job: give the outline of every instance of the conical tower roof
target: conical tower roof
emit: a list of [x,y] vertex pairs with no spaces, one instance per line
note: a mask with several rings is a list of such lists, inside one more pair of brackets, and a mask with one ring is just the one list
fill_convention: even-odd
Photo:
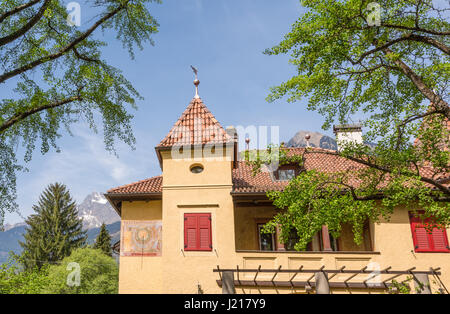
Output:
[[233,142],[234,140],[225,130],[206,106],[200,98],[194,98],[181,116],[164,139],[160,143],[156,148],[158,149],[169,148],[175,146],[197,145],[214,144],[224,144]]

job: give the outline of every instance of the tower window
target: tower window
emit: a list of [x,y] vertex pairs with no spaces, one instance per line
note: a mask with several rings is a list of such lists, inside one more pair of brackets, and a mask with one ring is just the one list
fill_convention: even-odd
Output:
[[203,172],[204,171],[204,167],[201,165],[197,164],[190,166],[190,171],[195,174],[199,174]]

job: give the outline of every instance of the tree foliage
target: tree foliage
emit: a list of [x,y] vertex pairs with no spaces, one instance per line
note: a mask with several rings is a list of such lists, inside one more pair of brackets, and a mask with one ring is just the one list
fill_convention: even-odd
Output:
[[[141,49],[148,43],[153,44],[151,36],[158,30],[158,23],[151,15],[147,7],[150,3],[159,3],[159,0],[105,0],[87,1],[82,4],[81,11],[85,19],[80,27],[68,26],[65,2],[58,0],[14,0],[0,2],[0,87],[13,92],[14,97],[0,99],[0,222],[2,222],[5,211],[13,211],[17,209],[16,198],[16,173],[24,168],[17,155],[17,145],[22,146],[24,151],[24,162],[29,162],[36,147],[40,146],[41,153],[47,153],[52,147],[58,150],[57,139],[61,137],[64,130],[70,134],[70,126],[84,120],[94,132],[99,131],[95,121],[101,120],[103,124],[103,132],[106,149],[113,152],[116,139],[133,146],[135,142],[130,123],[132,116],[129,112],[129,108],[136,108],[135,101],[141,97],[129,81],[122,75],[120,70],[109,64],[102,56],[102,49],[108,43],[99,39],[98,32],[113,33],[133,57],[135,46]],[[93,19],[87,20],[88,11],[98,13]]]
[[[0,265],[0,294],[116,294],[118,291],[118,266],[114,259],[105,255],[101,250],[86,248],[80,248],[72,251],[71,255],[58,262],[50,263],[46,264],[40,268],[36,267],[31,269],[27,269],[24,258],[13,254],[6,263]],[[77,281],[79,277],[79,286]]]
[[39,294],[49,285],[48,274],[48,265],[39,269],[36,267],[32,269],[25,269],[23,260],[20,256],[10,255],[10,257],[6,263],[0,265],[0,294]]
[[[449,97],[450,57],[449,51],[450,23],[443,17],[450,9],[433,7],[433,1],[379,1],[382,11],[380,26],[369,26],[367,20],[369,13],[366,9],[370,1],[349,0],[343,1],[301,1],[308,10],[293,26],[292,30],[281,43],[265,52],[272,55],[290,53],[298,74],[273,90],[268,100],[274,100],[288,94],[290,102],[308,97],[308,109],[321,112],[326,118],[324,128],[328,128],[337,121],[345,125],[356,114],[362,114],[368,131],[365,136],[367,142],[378,141],[376,150],[372,151],[366,146],[350,146],[339,155],[355,159],[368,166],[387,173],[398,172],[405,175],[421,177],[423,182],[432,185],[450,199],[450,189],[441,183],[442,175],[449,172],[449,151],[441,148],[450,145],[449,129],[442,126],[450,119]],[[425,176],[417,170],[419,166],[428,166],[432,174]],[[416,139],[420,145],[412,145],[411,139]]]
[[95,241],[93,248],[101,250],[102,252],[108,256],[112,257],[111,237],[106,227],[105,223],[103,223],[101,227],[100,232]]
[[[353,143],[339,143],[341,148],[338,152],[314,150],[314,154],[326,154],[341,157],[361,165],[357,171],[327,174],[314,172],[304,172],[291,182],[285,192],[273,192],[268,195],[279,208],[283,210],[267,228],[274,228],[277,223],[285,227],[283,233],[285,238],[290,228],[296,228],[300,238],[297,249],[303,249],[322,225],[328,225],[331,232],[338,235],[343,223],[350,223],[354,226],[355,240],[360,243],[363,222],[368,219],[388,218],[395,206],[404,205],[414,210],[424,209],[427,217],[434,216],[436,224],[450,225],[450,189],[448,183],[450,176],[450,136],[447,124],[450,118],[449,98],[450,58],[450,23],[445,17],[450,11],[448,7],[439,7],[431,0],[377,1],[381,8],[381,19],[377,25],[370,24],[368,5],[371,1],[349,0],[338,1],[328,0],[303,0],[302,4],[307,10],[292,27],[281,43],[265,52],[270,55],[290,54],[292,63],[297,69],[296,75],[272,90],[268,100],[274,101],[285,96],[292,102],[307,98],[309,110],[319,111],[325,118],[324,129],[329,128],[334,123],[348,124],[356,117],[363,117],[362,123],[365,128],[364,141],[377,143],[375,148]],[[302,158],[307,159],[312,150],[307,149]]]
[[[49,268],[49,286],[43,291],[46,293],[55,294],[118,294],[118,266],[114,259],[105,255],[102,251],[89,248],[81,248],[73,251],[71,255],[63,260],[60,265],[54,265]],[[71,263],[76,263],[79,265],[80,285],[69,286],[67,283],[68,277],[73,272],[79,269],[69,267]]]
[[27,269],[39,268],[48,263],[53,263],[61,261],[64,257],[69,256],[72,250],[84,246],[87,238],[86,232],[82,228],[82,220],[78,217],[78,213],[75,202],[72,199],[69,192],[64,185],[56,183],[47,187],[45,191],[41,194],[38,204],[33,207],[35,214],[31,215],[26,221],[28,226],[24,235],[24,242],[19,242],[23,249],[22,256]]

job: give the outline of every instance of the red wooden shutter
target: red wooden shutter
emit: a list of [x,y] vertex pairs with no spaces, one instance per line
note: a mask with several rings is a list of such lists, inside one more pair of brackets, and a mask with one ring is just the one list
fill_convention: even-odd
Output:
[[211,214],[202,214],[198,216],[199,224],[199,250],[203,250],[208,251],[212,250],[211,228]]
[[410,215],[411,228],[413,236],[413,240],[416,252],[450,252],[447,235],[447,233],[445,229],[434,228],[432,232],[428,231],[423,223],[428,223],[429,221],[422,222],[419,217],[414,217],[412,213]]
[[450,252],[448,240],[447,235],[447,233],[445,229],[434,228],[432,233],[431,235],[433,246],[433,251],[438,252]]
[[184,230],[185,238],[185,251],[211,251],[212,249],[211,217],[211,214],[207,213],[206,214],[200,213],[202,214],[185,214],[185,226]]
[[416,253],[417,252],[431,252],[432,250],[431,244],[429,239],[429,235],[427,231],[421,224],[416,222],[412,222],[411,225],[413,235],[413,239]]
[[184,246],[185,250],[196,250],[197,248],[197,238],[198,230],[197,217],[194,215],[189,214],[185,214],[184,221]]

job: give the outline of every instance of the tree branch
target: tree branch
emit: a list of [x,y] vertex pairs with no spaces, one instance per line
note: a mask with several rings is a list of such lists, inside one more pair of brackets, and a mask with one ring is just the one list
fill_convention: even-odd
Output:
[[379,194],[369,195],[370,196],[361,197],[357,196],[355,187],[352,186],[348,184],[342,183],[344,182],[330,181],[325,181],[320,183],[322,184],[320,185],[332,184],[341,185],[347,188],[349,188],[348,189],[352,195],[352,198],[356,201],[364,201],[375,200],[379,200],[383,199],[383,195]]
[[434,46],[448,55],[450,55],[450,48],[443,43],[436,40],[430,37],[420,35],[412,34],[406,34],[399,38],[390,41],[381,46],[375,48],[365,52],[355,61],[348,57],[348,60],[354,65],[360,64],[367,56],[372,55],[377,52],[382,51],[397,43],[404,41],[413,41],[420,42]]
[[45,105],[25,111],[26,112],[18,113],[16,114],[1,125],[0,126],[0,134],[20,121],[36,113],[53,108],[59,107],[66,104],[77,101],[81,101],[82,97],[78,95],[77,96],[73,96],[68,98]]
[[400,144],[403,136],[404,128],[407,124],[419,119],[421,119],[431,115],[440,114],[444,115],[445,117],[445,111],[441,110],[433,110],[426,112],[427,113],[413,115],[406,118],[397,126],[397,134],[398,132],[396,149],[399,149]]
[[58,58],[74,48],[78,44],[88,37],[92,33],[101,25],[126,7],[128,1],[121,5],[109,13],[104,16],[99,20],[90,28],[81,35],[75,39],[68,45],[62,49],[58,52],[38,59],[23,66],[13,70],[0,75],[0,83],[1,83],[15,76],[34,68],[39,65],[44,63]]
[[92,62],[94,63],[101,64],[101,61],[97,59],[94,59],[79,53],[77,49],[74,46],[72,50],[77,58],[88,62]]
[[414,34],[410,34],[406,36],[405,35],[405,39],[429,44],[437,48],[448,55],[450,55],[450,47],[447,46],[443,43],[430,37],[419,35]]
[[[392,173],[391,169],[378,165],[367,160],[362,159],[349,156],[343,156],[339,153],[335,152],[314,150],[313,153],[315,153],[331,155],[347,159],[374,169],[381,171],[385,173]],[[440,183],[436,180],[422,176],[420,176],[420,181],[427,183],[434,186],[446,195],[450,196],[450,188]],[[409,172],[402,171],[398,173],[405,176],[410,177],[412,176]]]
[[446,36],[450,35],[450,31],[442,32],[431,30],[425,29],[418,27],[409,27],[401,25],[388,24],[382,23],[381,26],[389,28],[399,29],[404,30],[420,32],[438,36]]
[[[401,59],[398,58],[393,60],[394,64],[395,64],[399,67],[403,74],[407,76],[422,94],[426,98],[435,106],[436,110],[443,112],[446,118],[450,119],[450,109],[449,104],[440,97],[426,85],[423,81],[409,66],[404,63]],[[383,51],[388,56],[394,52],[386,47]]]
[[15,14],[27,8],[32,6],[37,3],[41,1],[42,0],[34,0],[32,1],[31,1],[22,5],[18,6],[11,10],[6,12],[1,15],[0,16],[0,23],[2,23],[6,18]]
[[22,36],[36,24],[42,17],[45,11],[52,0],[45,0],[45,1],[39,11],[22,27],[15,32],[11,34],[4,37],[0,38],[0,46],[6,45],[7,44]]

